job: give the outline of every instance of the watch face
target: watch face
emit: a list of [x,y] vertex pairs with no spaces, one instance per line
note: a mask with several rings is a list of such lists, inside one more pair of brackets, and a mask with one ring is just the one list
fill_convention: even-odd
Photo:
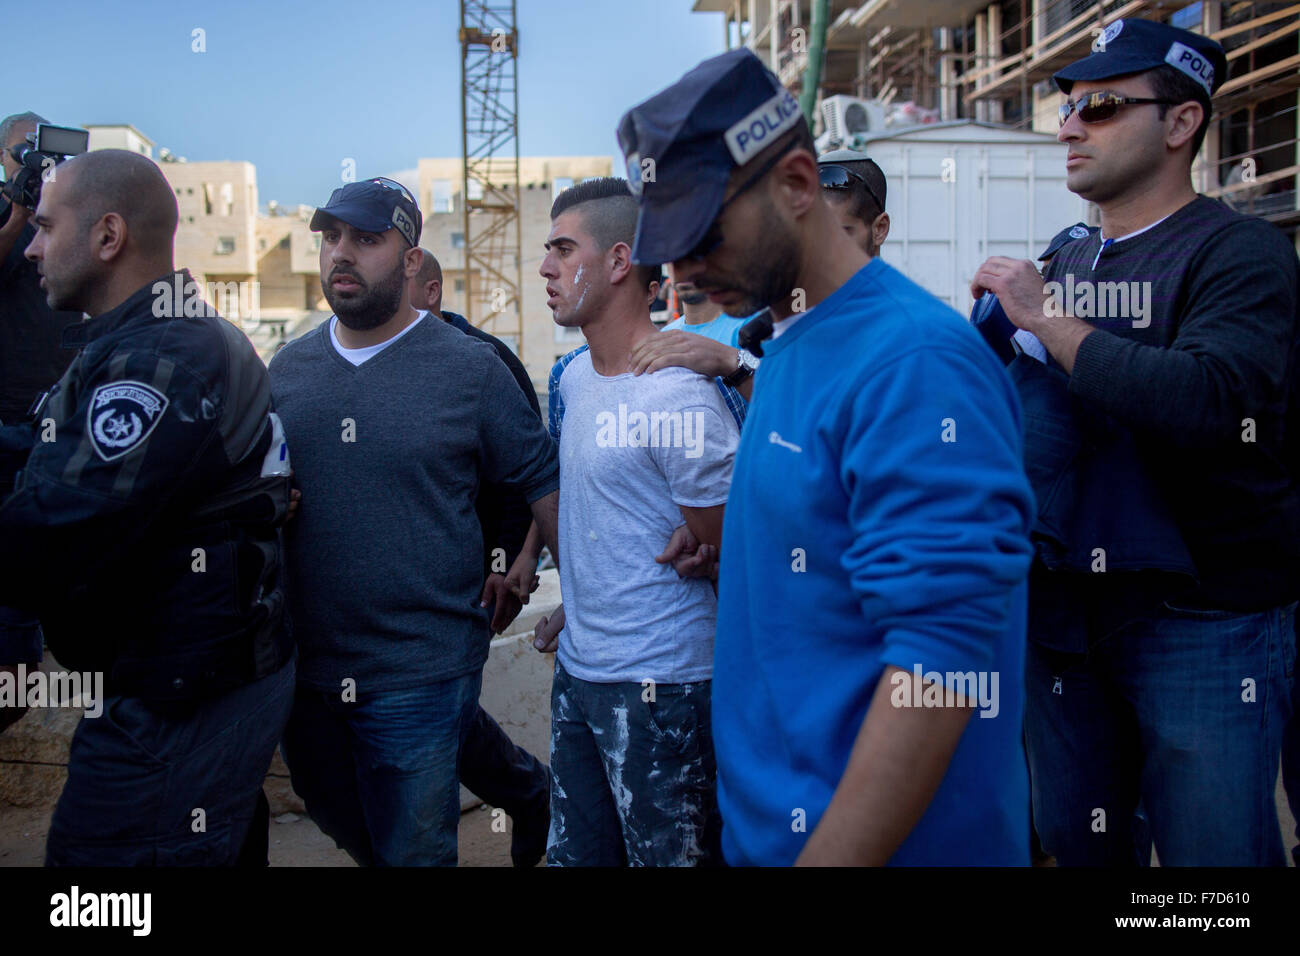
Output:
[[747,351],[741,349],[739,359],[742,367],[752,372],[756,370],[758,366],[758,360],[751,354]]

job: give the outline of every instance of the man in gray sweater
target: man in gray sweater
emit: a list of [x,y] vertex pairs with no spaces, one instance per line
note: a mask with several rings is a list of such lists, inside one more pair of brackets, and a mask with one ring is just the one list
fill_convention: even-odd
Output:
[[419,209],[405,188],[389,180],[368,180],[339,188],[312,219],[311,229],[321,232],[320,268],[323,290],[336,315],[280,351],[270,366],[275,400],[291,442],[303,502],[287,533],[290,612],[301,654],[297,697],[283,747],[295,789],[319,827],[363,865],[455,865],[459,810],[457,761],[477,703],[490,637],[480,599],[483,544],[473,504],[480,484],[489,481],[521,491],[550,546],[555,547],[559,468],[553,443],[491,347],[411,307],[407,282],[421,266]]

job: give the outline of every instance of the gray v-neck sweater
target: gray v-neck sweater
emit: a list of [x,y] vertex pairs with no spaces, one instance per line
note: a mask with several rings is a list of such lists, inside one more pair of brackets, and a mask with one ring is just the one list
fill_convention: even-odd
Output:
[[328,321],[283,348],[269,364],[275,405],[283,422],[302,503],[286,530],[289,608],[300,653],[299,680],[323,690],[338,691],[346,678],[355,679],[358,694],[414,687],[463,675],[483,666],[491,636],[479,603],[483,562],[482,540],[474,503],[481,480],[518,488],[531,503],[558,488],[558,460],[553,442],[492,347],[446,324],[425,318],[383,351],[356,367],[343,358],[330,341]]

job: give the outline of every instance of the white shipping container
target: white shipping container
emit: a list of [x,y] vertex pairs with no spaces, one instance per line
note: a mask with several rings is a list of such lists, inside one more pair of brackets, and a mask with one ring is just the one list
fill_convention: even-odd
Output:
[[1088,218],[1088,203],[1065,188],[1066,145],[1046,134],[1016,130],[962,119],[870,135],[859,148],[879,164],[887,179],[886,207],[891,219],[890,234],[881,249],[881,258],[965,315],[973,305],[968,287],[977,267],[992,254],[1035,260],[1059,230]]

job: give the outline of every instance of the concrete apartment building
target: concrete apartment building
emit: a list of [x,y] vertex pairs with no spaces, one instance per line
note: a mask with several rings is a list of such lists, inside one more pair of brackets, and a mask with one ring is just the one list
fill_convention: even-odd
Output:
[[226,317],[242,327],[264,356],[326,306],[320,291],[318,268],[318,240],[306,226],[314,209],[305,205],[289,211],[271,203],[265,213],[260,211],[255,167],[247,161],[188,161],[163,148],[154,156],[155,142],[130,125],[93,125],[88,125],[90,149],[119,148],[138,152],[155,160],[177,196],[179,220],[175,246],[177,263],[204,285],[205,296]]
[[[829,0],[823,66],[818,86],[818,103],[838,94],[874,101],[888,109],[906,102],[940,122],[969,119],[1055,135],[1060,94],[1051,80],[1052,73],[1087,54],[1095,36],[1114,19],[1126,17],[1158,20],[1213,37],[1226,47],[1229,76],[1215,97],[1213,121],[1192,173],[1199,192],[1223,198],[1241,211],[1267,219],[1294,236],[1300,224],[1300,98],[1300,4],[1166,0],[1008,0]],[[747,46],[760,56],[792,91],[799,92],[809,64],[814,0],[695,0],[694,11],[724,13],[723,48]],[[819,108],[816,133],[823,130],[824,116]]]
[[[329,312],[319,280],[319,236],[307,227],[315,208],[304,204],[290,209],[270,202],[265,210],[259,209],[256,168],[246,161],[187,161],[164,150],[154,157],[154,142],[130,125],[89,126],[91,148],[128,148],[155,159],[176,193],[180,214],[175,259],[216,294],[214,304],[244,329],[266,357],[283,340],[304,332]],[[522,358],[537,388],[544,393],[548,371],[556,358],[584,342],[579,331],[556,328],[546,306],[545,283],[537,273],[550,227],[549,210],[555,194],[586,178],[611,175],[613,157],[573,157],[521,157],[519,166],[522,245]],[[444,306],[451,311],[467,312],[468,291],[484,281],[476,270],[465,271],[462,161],[458,158],[419,158],[414,186],[424,219],[421,245],[436,254],[444,270]],[[497,324],[490,315],[474,316],[475,322],[519,349],[519,325]],[[228,291],[235,301],[221,299]]]

